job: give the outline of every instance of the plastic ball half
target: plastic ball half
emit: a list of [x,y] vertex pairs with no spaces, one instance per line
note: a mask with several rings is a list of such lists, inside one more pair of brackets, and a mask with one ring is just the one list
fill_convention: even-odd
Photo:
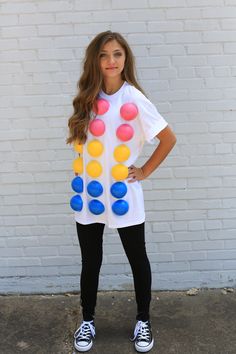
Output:
[[95,118],[97,119],[94,119],[90,122],[89,127],[90,132],[95,136],[100,136],[104,134],[105,130],[105,124],[101,119]]
[[90,212],[96,215],[98,215],[104,212],[105,208],[102,202],[98,200],[94,199],[90,201],[88,207],[89,205],[89,208]]
[[120,109],[120,114],[123,119],[128,120],[126,121],[132,120],[136,117],[138,113],[138,109],[136,105],[133,103],[126,103],[122,105]]
[[127,160],[129,158],[130,154],[130,150],[128,146],[124,144],[122,144],[118,146],[114,149],[114,154],[113,152],[114,157],[117,162],[123,162]]
[[70,201],[70,205],[73,210],[76,211],[81,211],[83,207],[83,203],[82,199],[80,195],[76,195],[72,197]]
[[83,181],[81,177],[78,176],[76,177],[72,180],[71,185],[72,189],[76,192],[79,193],[83,192]]
[[111,173],[114,179],[118,181],[120,181],[126,179],[128,176],[128,167],[122,164],[117,164],[112,167]]
[[124,197],[127,192],[127,187],[125,183],[121,182],[116,182],[111,186],[110,191],[113,197],[117,198],[121,198]]
[[94,177],[98,177],[100,176],[102,172],[102,168],[101,164],[97,161],[95,160],[93,160],[89,162],[86,167],[86,170],[89,176]]
[[103,144],[98,140],[93,140],[88,143],[87,149],[90,155],[94,157],[97,157],[101,155],[103,151]]
[[109,109],[110,104],[109,103],[107,100],[103,99],[99,99],[95,102],[97,103],[97,107],[96,109],[96,105],[94,105],[93,110],[97,115],[102,115],[106,113]]
[[115,214],[119,215],[123,215],[127,213],[129,209],[129,205],[127,201],[120,199],[122,200],[115,201],[112,205],[112,210]]
[[94,180],[90,182],[89,183],[87,186],[87,191],[90,196],[95,197],[99,197],[103,192],[103,188],[100,182]]
[[126,141],[130,140],[133,136],[134,135],[134,131],[132,127],[128,124],[122,124],[117,128],[116,133],[117,137],[122,141]]
[[75,173],[82,174],[83,172],[83,158],[81,157],[76,158],[73,162],[73,169]]
[[74,150],[78,153],[82,154],[83,150],[83,145],[82,144],[78,144],[77,142],[75,143],[74,144]]

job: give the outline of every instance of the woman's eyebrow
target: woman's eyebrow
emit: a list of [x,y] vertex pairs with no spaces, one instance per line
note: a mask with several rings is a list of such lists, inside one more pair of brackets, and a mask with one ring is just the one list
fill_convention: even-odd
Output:
[[[112,51],[114,52],[119,51],[120,53],[121,49],[116,49]],[[103,50],[100,51],[103,52],[107,52],[109,51]]]

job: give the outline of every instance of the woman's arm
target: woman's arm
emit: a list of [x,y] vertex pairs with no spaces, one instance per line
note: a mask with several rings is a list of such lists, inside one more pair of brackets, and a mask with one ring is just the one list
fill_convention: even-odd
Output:
[[161,141],[150,157],[141,168],[136,167],[132,165],[132,166],[129,167],[129,172],[128,176],[132,179],[127,181],[130,183],[134,182],[137,180],[142,180],[148,177],[161,163],[166,157],[172,149],[176,143],[176,137],[175,135],[169,126],[168,126],[162,130],[156,137]]

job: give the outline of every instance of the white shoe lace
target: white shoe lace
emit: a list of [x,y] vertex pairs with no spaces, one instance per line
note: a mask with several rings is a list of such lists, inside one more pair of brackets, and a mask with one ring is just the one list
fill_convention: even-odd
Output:
[[79,338],[81,340],[89,340],[90,338],[91,333],[94,338],[95,336],[95,328],[92,321],[83,321],[81,325],[76,331],[74,334],[74,338]]
[[138,321],[135,327],[134,334],[133,338],[130,340],[134,341],[138,336],[138,340],[140,341],[142,340],[149,341],[150,339],[150,330],[148,324],[148,322]]

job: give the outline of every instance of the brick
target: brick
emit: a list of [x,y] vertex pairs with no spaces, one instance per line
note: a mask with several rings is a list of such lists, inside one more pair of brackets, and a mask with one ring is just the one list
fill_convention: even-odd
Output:
[[187,231],[188,227],[188,225],[186,221],[175,221],[170,223],[171,227],[171,230],[174,231]]
[[174,237],[176,241],[186,241],[203,240],[203,241],[207,239],[207,232],[205,231],[176,231]]
[[34,266],[36,267],[31,266],[31,267],[26,269],[27,275],[28,276],[32,277],[43,276],[57,275],[58,273],[58,267],[40,267]]
[[41,265],[41,261],[40,258],[32,257],[16,258],[12,257],[7,260],[8,267],[24,267],[39,266]]
[[226,229],[224,230],[208,230],[208,238],[211,240],[221,239],[224,240],[230,239],[235,237],[235,229]]
[[46,257],[42,257],[41,260],[42,266],[62,266],[75,265],[75,263],[78,263],[78,256],[76,260],[76,257],[57,256],[56,256],[50,256]]
[[218,43],[204,43],[202,44],[189,44],[187,47],[187,53],[190,54],[220,54],[222,51],[222,45]]
[[212,229],[221,229],[222,227],[222,221],[220,220],[205,220],[205,227],[207,230]]
[[54,247],[48,247],[50,246],[44,247],[38,246],[36,247],[25,247],[24,252],[26,256],[49,256],[58,255],[58,250]]
[[6,2],[1,5],[1,10],[2,14],[6,14],[17,13],[15,14],[22,13],[33,13],[37,11],[37,5],[33,3],[28,2],[24,3],[10,3]]
[[130,9],[135,8],[133,9],[142,8],[146,8],[148,3],[147,0],[142,0],[132,1],[132,0],[127,2],[126,0],[121,0],[118,2],[114,0],[112,0],[112,8],[115,9]]
[[190,268],[192,270],[218,270],[223,269],[223,265],[217,261],[209,260],[202,260],[200,261],[191,261]]
[[171,252],[184,251],[191,250],[191,243],[189,242],[175,242],[171,243],[160,243],[159,246],[159,250],[162,252]]
[[213,6],[215,7],[211,7],[203,9],[202,10],[202,17],[205,18],[224,18],[231,17],[235,18],[236,12],[236,11],[235,7],[225,6],[227,7],[222,7]]
[[37,36],[37,28],[34,26],[13,26],[11,27],[3,27],[2,30],[2,38],[17,38],[28,37],[30,33],[31,36]]
[[223,261],[223,269],[228,269],[235,270],[236,262],[235,260],[229,260],[227,261]]
[[184,0],[178,0],[178,2],[177,2],[174,0],[149,0],[150,6],[151,8],[162,7],[166,8],[170,7],[174,7],[176,8],[181,7],[186,5],[186,1]]
[[204,230],[205,228],[204,222],[202,221],[190,221],[188,224],[188,229],[191,231],[200,230]]
[[150,253],[149,252],[148,257],[151,263],[152,262],[153,262],[152,266],[152,270],[154,266],[157,261],[159,265],[160,262],[169,262],[173,261],[173,255],[170,253]]
[[190,266],[188,262],[186,261],[173,261],[171,262],[167,262],[159,263],[157,269],[159,272],[164,271],[170,272],[172,271],[176,272],[181,271],[186,271],[190,270]]
[[19,24],[25,25],[44,24],[50,24],[54,22],[54,16],[51,14],[42,14],[38,13],[34,14],[24,14],[20,13],[19,16]]
[[235,20],[233,19],[222,19],[221,23],[223,31],[224,30],[236,29],[236,27]]
[[199,43],[201,42],[201,38],[199,33],[193,32],[181,32],[179,33],[167,33],[166,36],[166,43],[175,43],[175,44],[180,42],[181,43]]
[[175,253],[174,257],[175,261],[185,261],[200,260],[204,260],[206,259],[206,255],[204,251],[201,252],[195,251],[196,252],[192,251],[193,252],[187,251],[189,252],[179,252]]

